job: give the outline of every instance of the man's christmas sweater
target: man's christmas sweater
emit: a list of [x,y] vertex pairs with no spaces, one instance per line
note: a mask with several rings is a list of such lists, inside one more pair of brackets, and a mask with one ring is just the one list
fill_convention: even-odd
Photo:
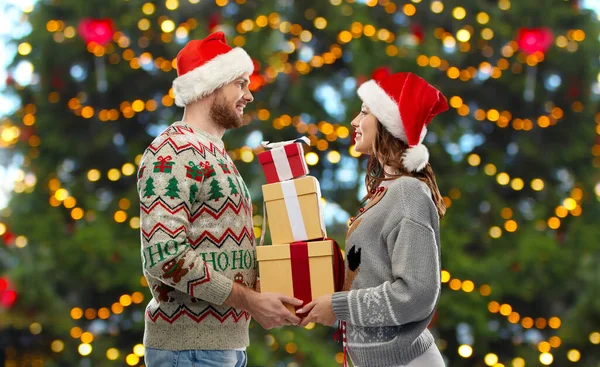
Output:
[[144,345],[152,348],[172,350],[207,350],[244,348],[249,344],[248,329],[250,317],[247,312],[222,305],[230,293],[234,280],[253,288],[257,270],[252,218],[252,205],[248,189],[227,153],[221,140],[205,132],[177,121],[152,142],[143,155],[138,170],[138,190],[141,206],[141,232],[143,271],[153,297],[146,308]]

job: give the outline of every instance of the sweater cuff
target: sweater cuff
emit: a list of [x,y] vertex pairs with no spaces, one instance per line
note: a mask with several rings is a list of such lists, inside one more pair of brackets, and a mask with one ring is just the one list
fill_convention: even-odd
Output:
[[232,290],[233,286],[233,280],[215,272],[211,273],[212,278],[208,286],[203,289],[202,293],[198,297],[210,303],[217,305],[222,305],[229,296]]
[[339,292],[333,293],[332,298],[332,305],[333,311],[337,319],[347,321],[350,317],[350,312],[348,302],[348,292],[344,291],[345,292]]

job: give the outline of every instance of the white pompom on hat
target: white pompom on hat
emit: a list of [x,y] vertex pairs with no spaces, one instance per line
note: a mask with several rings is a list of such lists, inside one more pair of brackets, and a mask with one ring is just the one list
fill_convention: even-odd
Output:
[[407,144],[408,148],[403,155],[403,165],[409,172],[417,172],[425,168],[429,160],[429,151],[422,143],[427,131],[427,126],[435,115],[448,110],[448,102],[441,92],[420,77],[410,72],[399,72],[385,77],[380,80],[370,80],[362,84],[358,89],[358,94],[362,101],[367,105],[371,112],[392,135]]

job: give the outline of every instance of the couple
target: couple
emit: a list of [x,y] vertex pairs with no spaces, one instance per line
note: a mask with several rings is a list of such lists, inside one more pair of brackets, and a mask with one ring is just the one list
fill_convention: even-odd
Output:
[[141,159],[138,174],[138,190],[141,203],[141,229],[143,272],[153,297],[146,308],[144,341],[147,367],[180,366],[243,366],[247,365],[248,328],[251,317],[266,329],[287,325],[304,325],[314,322],[332,326],[337,319],[344,325],[349,357],[356,366],[443,366],[444,362],[427,327],[433,316],[440,294],[440,254],[439,221],[446,211],[429,161],[428,151],[422,144],[427,125],[434,116],[448,108],[445,98],[439,91],[414,74],[398,73],[379,81],[368,81],[359,87],[358,94],[364,103],[361,112],[352,122],[355,132],[355,151],[370,155],[367,169],[365,206],[351,222],[346,239],[347,265],[344,291],[317,298],[296,312],[309,314],[303,319],[291,313],[284,304],[300,306],[302,301],[284,295],[256,292],[257,275],[251,199],[244,181],[226,151],[222,140],[225,130],[242,127],[244,107],[254,99],[248,88],[249,78],[254,69],[253,62],[244,50],[227,45],[224,34],[219,32],[188,43],[177,56],[178,75],[173,84],[176,105],[186,108],[182,120],[173,124],[152,142]]

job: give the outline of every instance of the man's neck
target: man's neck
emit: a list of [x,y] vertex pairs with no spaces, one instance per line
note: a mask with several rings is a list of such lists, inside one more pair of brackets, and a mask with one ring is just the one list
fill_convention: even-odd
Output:
[[215,123],[210,117],[210,107],[208,103],[200,103],[205,101],[203,101],[199,101],[185,106],[184,114],[181,121],[195,128],[202,130],[219,139],[222,139],[226,130]]

